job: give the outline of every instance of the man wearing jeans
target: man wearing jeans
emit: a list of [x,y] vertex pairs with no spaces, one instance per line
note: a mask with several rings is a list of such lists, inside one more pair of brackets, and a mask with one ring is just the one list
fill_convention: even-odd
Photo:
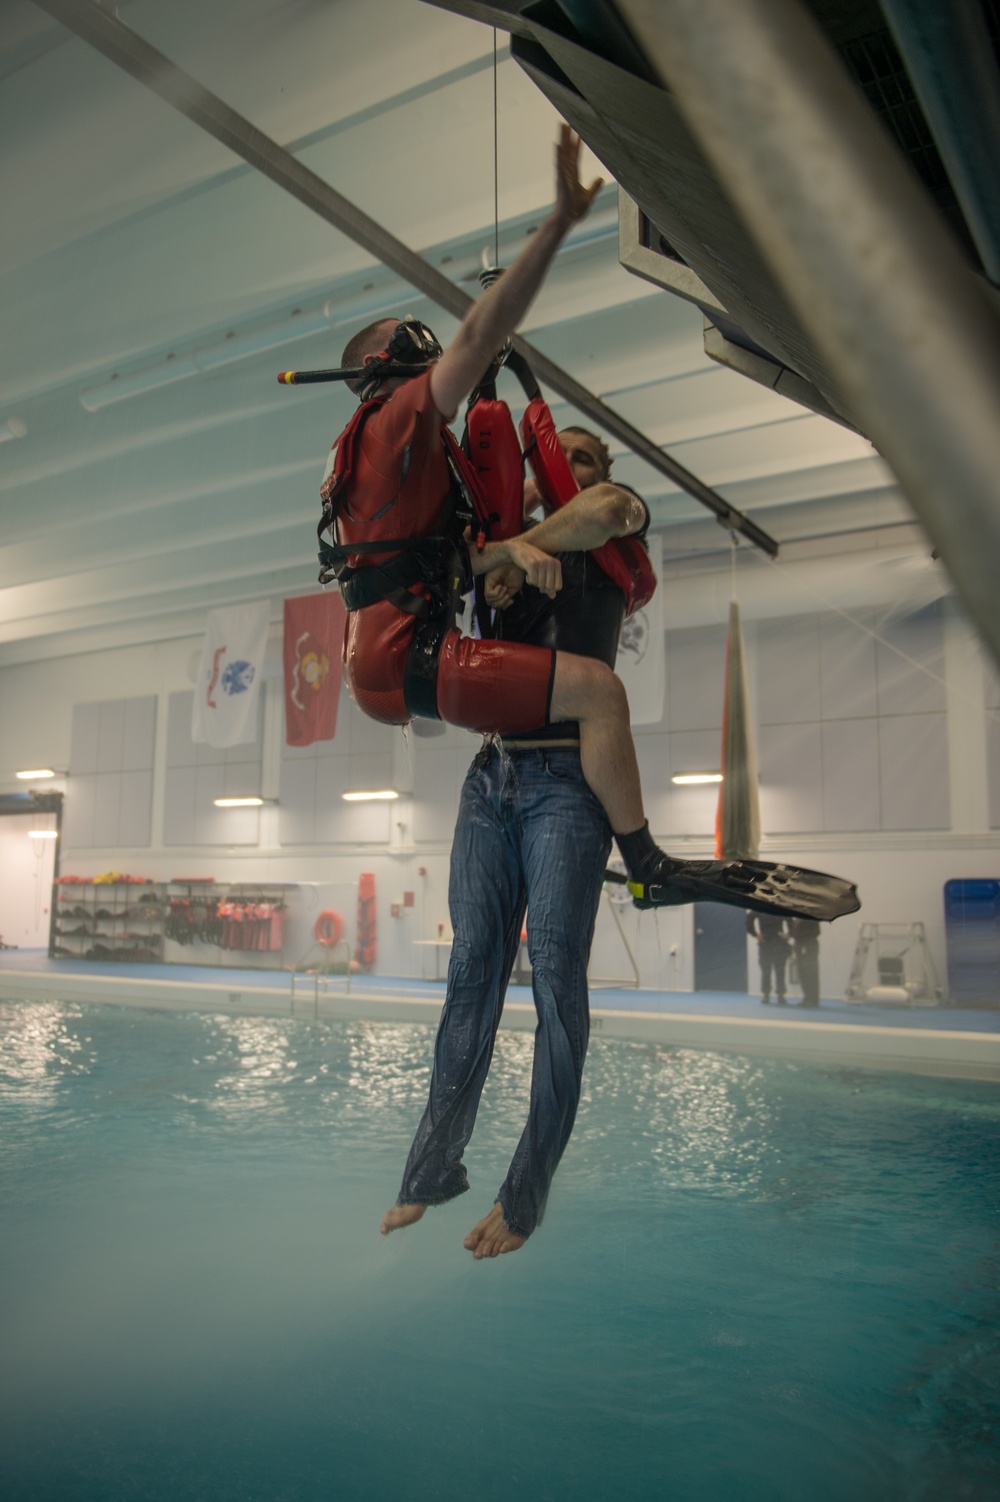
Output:
[[[493,1207],[463,1241],[478,1260],[518,1249],[541,1221],[551,1181],[574,1126],[590,1029],[586,972],[612,834],[604,810],[583,777],[576,726],[565,722],[520,735],[486,740],[464,783],[452,852],[449,897],[454,936],[445,1007],[437,1037],[429,1099],[409,1155],[397,1204],[382,1218],[383,1235],[418,1220],[429,1205],[443,1204],[469,1188],[462,1156],[473,1129],[527,907],[528,946],[537,1019],[529,1118]],[[503,637],[599,657],[613,667],[624,610],[623,595],[588,553],[562,553],[563,590],[552,600],[536,591],[520,592],[498,618]],[[596,436],[574,428],[559,437],[579,485],[590,486],[609,477],[607,451]],[[647,515],[643,503],[629,492],[616,489],[607,520],[609,537],[637,531]],[[507,601],[516,582],[505,573],[488,581],[488,597],[493,603]]]

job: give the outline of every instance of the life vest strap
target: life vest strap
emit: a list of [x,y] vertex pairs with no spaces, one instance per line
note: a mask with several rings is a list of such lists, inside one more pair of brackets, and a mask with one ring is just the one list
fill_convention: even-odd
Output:
[[[457,599],[467,586],[469,567],[464,547],[448,536],[417,539],[393,539],[359,545],[333,546],[320,541],[321,582],[325,583],[335,576],[339,583],[345,606],[350,612],[384,600],[421,620],[447,616],[453,619]],[[383,563],[352,565],[347,560],[353,556],[366,556],[392,552],[393,557]],[[429,595],[415,594],[409,586],[423,583]]]

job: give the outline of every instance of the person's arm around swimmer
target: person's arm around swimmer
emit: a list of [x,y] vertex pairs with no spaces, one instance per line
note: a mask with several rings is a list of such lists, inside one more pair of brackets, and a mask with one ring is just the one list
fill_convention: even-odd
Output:
[[525,581],[552,597],[561,586],[561,566],[554,554],[577,551],[589,551],[599,548],[612,538],[628,536],[640,531],[647,522],[647,511],[641,500],[629,492],[607,483],[602,483],[574,497],[563,507],[553,512],[529,532],[504,542],[486,545],[482,552],[470,551],[473,574],[497,574],[485,591],[488,603],[503,608],[491,598],[492,593],[512,596]]
[[[548,512],[542,522],[530,528],[530,544],[545,552],[591,551],[604,545],[607,541],[640,533],[648,523],[649,515],[644,503],[631,491],[618,486],[609,480],[611,461],[606,447],[596,434],[572,426],[559,432],[558,439],[581,492],[564,506]],[[525,582],[534,583],[514,565],[503,565],[491,570],[483,591],[487,604],[496,609],[506,609]],[[524,521],[545,504],[533,478],[529,476],[524,487]]]

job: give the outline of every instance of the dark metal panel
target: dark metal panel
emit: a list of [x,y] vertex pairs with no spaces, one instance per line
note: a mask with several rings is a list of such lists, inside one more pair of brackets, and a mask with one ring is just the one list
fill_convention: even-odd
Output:
[[1000,284],[1000,204],[997,193],[997,177],[1000,166],[1000,74],[979,0],[950,0],[946,8],[937,0],[883,0],[883,7],[913,83],[983,265],[992,282]]

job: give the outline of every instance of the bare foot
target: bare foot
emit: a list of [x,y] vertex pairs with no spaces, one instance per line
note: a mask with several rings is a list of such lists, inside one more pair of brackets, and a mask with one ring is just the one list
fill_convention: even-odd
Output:
[[465,1248],[471,1251],[477,1260],[517,1250],[524,1245],[525,1238],[517,1235],[506,1227],[501,1206],[498,1202],[487,1215],[477,1223],[473,1229],[464,1239],[463,1244]]
[[380,1231],[382,1235],[387,1236],[395,1230],[412,1224],[420,1220],[428,1207],[418,1204],[392,1206],[384,1215],[380,1225]]

